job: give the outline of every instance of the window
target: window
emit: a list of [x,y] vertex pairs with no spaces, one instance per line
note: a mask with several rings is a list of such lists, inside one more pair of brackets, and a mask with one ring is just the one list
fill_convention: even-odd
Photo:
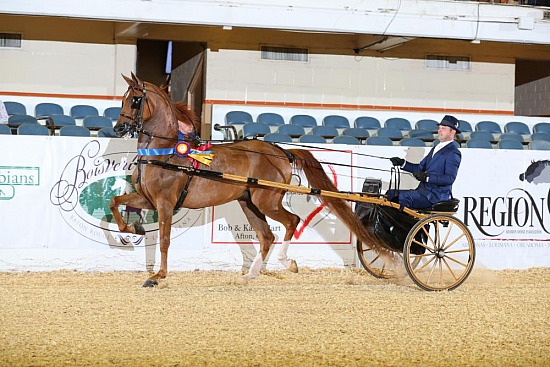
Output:
[[308,50],[304,48],[279,47],[271,46],[261,46],[261,59],[270,60],[298,61],[304,62],[308,62]]
[[22,34],[18,33],[0,33],[0,48],[21,48],[22,38]]
[[460,56],[438,55],[427,55],[425,62],[426,68],[431,69],[456,70],[470,70],[470,56]]

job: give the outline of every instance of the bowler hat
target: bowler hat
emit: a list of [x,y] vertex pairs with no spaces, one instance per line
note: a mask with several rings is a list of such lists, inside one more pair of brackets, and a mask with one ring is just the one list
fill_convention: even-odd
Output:
[[457,134],[462,132],[459,129],[459,121],[453,116],[449,115],[445,115],[441,121],[438,125],[439,126],[447,126],[455,130]]

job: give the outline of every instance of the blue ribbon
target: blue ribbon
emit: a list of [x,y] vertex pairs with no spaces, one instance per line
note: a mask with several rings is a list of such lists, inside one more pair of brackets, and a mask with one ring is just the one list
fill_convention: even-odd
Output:
[[168,155],[176,153],[174,148],[152,148],[148,149],[142,148],[138,148],[137,151],[138,155],[147,156]]

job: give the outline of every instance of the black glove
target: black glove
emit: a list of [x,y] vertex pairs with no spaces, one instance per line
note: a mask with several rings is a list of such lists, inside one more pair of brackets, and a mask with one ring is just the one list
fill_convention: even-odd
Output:
[[422,182],[426,182],[428,181],[429,173],[428,173],[424,171],[418,171],[413,174],[416,179]]
[[392,161],[393,166],[400,166],[400,167],[404,165],[405,164],[405,160],[401,158],[397,157],[394,157],[390,158],[391,163]]

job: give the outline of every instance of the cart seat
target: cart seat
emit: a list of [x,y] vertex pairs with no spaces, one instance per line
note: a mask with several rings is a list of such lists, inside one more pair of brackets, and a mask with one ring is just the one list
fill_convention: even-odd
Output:
[[429,208],[423,209],[419,211],[423,212],[457,212],[458,210],[460,200],[455,198],[445,201],[438,202],[434,204]]

